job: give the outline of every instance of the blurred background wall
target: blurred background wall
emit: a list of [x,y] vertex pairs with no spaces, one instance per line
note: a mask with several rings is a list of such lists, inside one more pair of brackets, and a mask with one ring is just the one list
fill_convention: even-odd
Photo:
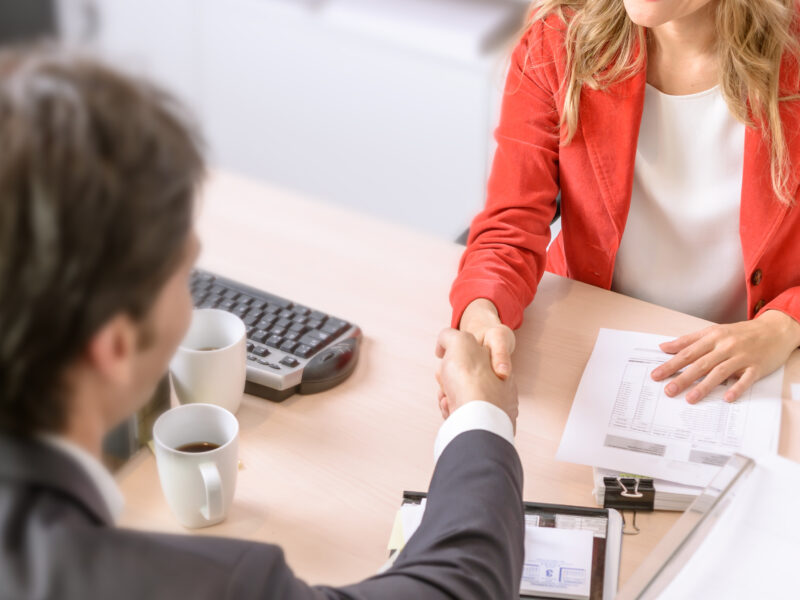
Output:
[[54,29],[70,42],[88,45],[129,70],[154,77],[175,92],[196,113],[205,132],[213,164],[450,239],[456,239],[483,204],[489,164],[493,152],[492,133],[497,117],[508,53],[521,28],[529,2],[513,0],[0,0],[0,39],[5,40]]

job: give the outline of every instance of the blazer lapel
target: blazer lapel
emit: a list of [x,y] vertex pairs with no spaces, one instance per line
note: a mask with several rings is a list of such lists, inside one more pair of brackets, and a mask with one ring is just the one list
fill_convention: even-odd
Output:
[[635,157],[644,103],[646,72],[644,68],[632,77],[602,90],[582,88],[579,112],[579,121],[593,170],[604,202],[617,234],[616,244],[610,250],[615,253],[624,231],[631,199]]
[[[770,240],[779,227],[790,209],[789,205],[779,201],[773,190],[771,179],[771,166],[769,148],[760,130],[754,127],[748,127],[746,131],[740,215],[740,233],[745,267],[748,274],[756,268]],[[800,140],[797,133],[800,129],[800,107],[797,100],[781,103],[780,109],[782,125],[786,138],[790,165],[789,169],[792,179],[790,196],[794,199],[797,193],[798,183],[797,167],[800,163]],[[791,87],[790,92],[797,92],[797,83],[792,84],[794,71],[783,66],[784,77],[783,88]]]

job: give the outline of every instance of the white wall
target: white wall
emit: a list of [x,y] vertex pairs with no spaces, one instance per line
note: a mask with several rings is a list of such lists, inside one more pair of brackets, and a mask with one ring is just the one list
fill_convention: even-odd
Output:
[[516,27],[520,13],[501,1],[475,0],[96,0],[100,10],[99,47],[130,67],[150,74],[170,87],[200,115],[214,163],[454,240],[483,202],[496,108],[501,87],[505,47],[489,54],[480,46],[487,37]]

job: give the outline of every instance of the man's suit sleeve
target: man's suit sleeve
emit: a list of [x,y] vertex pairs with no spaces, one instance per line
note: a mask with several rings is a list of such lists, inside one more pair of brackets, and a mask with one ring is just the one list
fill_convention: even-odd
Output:
[[445,448],[436,465],[422,522],[401,553],[391,570],[351,588],[355,598],[380,598],[388,600],[406,598],[503,599],[518,598],[524,554],[524,512],[522,500],[522,468],[516,451],[512,445],[496,434],[481,430],[472,430],[459,435]]
[[[524,553],[523,549],[524,531],[522,498],[522,469],[515,448],[499,435],[483,430],[472,430],[460,434],[447,445],[437,463],[431,483],[423,519],[417,531],[410,539],[390,570],[357,584],[341,588],[320,587],[310,588],[294,577],[282,558],[270,561],[269,572],[261,565],[260,574],[269,598],[359,600],[371,599],[394,600],[413,598],[428,600],[508,599],[518,597]],[[253,592],[253,571],[260,566],[248,556],[232,581],[239,581]]]

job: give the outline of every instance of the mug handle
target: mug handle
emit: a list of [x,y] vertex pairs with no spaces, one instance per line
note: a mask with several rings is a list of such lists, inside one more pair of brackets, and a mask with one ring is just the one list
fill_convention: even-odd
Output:
[[199,464],[199,469],[203,480],[206,493],[206,504],[200,510],[202,516],[208,521],[213,521],[221,519],[223,515],[223,505],[222,484],[219,472],[215,463],[209,462]]

